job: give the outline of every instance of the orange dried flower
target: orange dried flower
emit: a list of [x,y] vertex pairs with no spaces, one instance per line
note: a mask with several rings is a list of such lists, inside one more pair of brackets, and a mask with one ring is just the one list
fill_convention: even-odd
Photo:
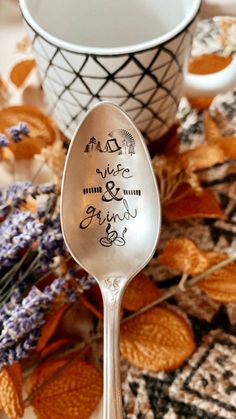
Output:
[[162,264],[166,265],[170,268],[176,269],[180,271],[189,275],[196,275],[201,273],[208,269],[209,265],[209,262],[206,256],[195,244],[195,243],[187,238],[182,238],[178,239],[174,239],[169,241],[165,247],[163,253],[159,256],[158,261]]
[[15,86],[19,88],[24,82],[32,70],[36,65],[36,63],[34,59],[29,59],[16,63],[18,64],[15,64],[10,73],[10,78],[13,84],[15,84]]
[[204,189],[202,193],[200,194],[195,193],[191,188],[188,193],[184,195],[181,199],[166,204],[163,209],[163,214],[167,219],[172,220],[180,220],[192,218],[224,218],[225,216],[214,194],[210,190]]
[[28,381],[28,390],[32,397],[32,404],[38,419],[88,419],[97,405],[102,395],[102,378],[100,373],[93,366],[78,359],[72,362],[68,362],[68,358],[50,361],[46,362],[36,369]]
[[192,57],[189,62],[188,67],[189,72],[194,74],[198,74],[201,75],[214,73],[222,70],[228,66],[231,62],[232,61],[232,57],[228,56],[224,56],[211,53],[212,54],[203,54],[199,56]]
[[3,368],[0,372],[0,407],[6,414],[10,419],[18,419],[23,416],[24,410],[22,396],[22,381],[20,363],[15,363],[10,366]]
[[30,132],[28,136],[22,134],[22,140],[16,144],[13,140],[10,143],[10,149],[13,151],[16,158],[31,158],[35,154],[40,153],[41,149],[53,143],[58,136],[58,132],[53,122],[36,107],[28,105],[23,105],[21,106],[13,106],[5,108],[0,111],[0,132],[7,132],[7,129],[18,124],[19,122],[23,122],[27,124]]
[[190,326],[183,318],[171,310],[164,308],[155,308],[138,316],[121,326],[121,341],[120,346],[122,355],[130,362],[138,367],[150,370],[155,372],[163,370],[171,370],[180,366],[185,359],[191,355],[195,348],[195,344]]
[[145,274],[141,272],[130,282],[125,292],[122,303],[122,308],[132,311],[136,311],[140,309],[144,306],[151,303],[155,300],[160,297],[160,291],[152,281]]

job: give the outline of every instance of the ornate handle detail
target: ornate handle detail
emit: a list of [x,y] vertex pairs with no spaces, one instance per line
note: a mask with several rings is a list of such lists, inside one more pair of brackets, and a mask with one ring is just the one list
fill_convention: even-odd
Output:
[[124,278],[118,277],[111,277],[103,281],[103,286],[101,287],[104,304],[104,389],[103,412],[103,419],[122,419],[122,403],[121,394],[120,371],[119,333],[120,331],[120,306],[124,288],[125,281]]
[[104,282],[104,284],[106,288],[110,293],[111,297],[111,302],[113,302],[113,304],[115,300],[120,291],[121,288],[120,281],[123,279],[119,277],[111,277],[113,278],[106,279]]

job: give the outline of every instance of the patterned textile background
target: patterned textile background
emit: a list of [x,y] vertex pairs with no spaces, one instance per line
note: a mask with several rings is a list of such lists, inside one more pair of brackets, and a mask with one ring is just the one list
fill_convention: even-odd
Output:
[[[178,369],[168,373],[151,373],[128,365],[126,361],[122,360],[123,390],[126,418],[153,419],[191,419],[200,418],[231,419],[236,418],[236,304],[230,304],[224,305],[212,300],[197,289],[192,289],[168,300],[167,305],[173,309],[185,313],[192,326],[198,347],[193,356]],[[195,241],[201,249],[209,251],[214,250],[228,253],[236,248],[236,161],[229,161],[204,172],[202,176],[204,185],[213,190],[217,195],[222,207],[226,212],[228,220],[201,219],[163,224],[159,247],[160,251],[169,239],[185,236]],[[227,46],[223,49],[219,44],[220,29],[218,20],[207,20],[199,23],[192,53],[194,55],[211,52],[226,54],[236,52],[236,23],[231,28],[227,36]],[[182,150],[192,148],[203,141],[203,127],[202,112],[191,109],[186,99],[183,99],[180,105],[178,118],[180,123],[179,133]],[[225,135],[234,135],[236,131],[236,91],[217,96],[211,104],[210,113],[219,117],[222,130]],[[153,260],[147,270],[162,289],[178,283],[180,278],[173,272],[160,266],[156,268]]]

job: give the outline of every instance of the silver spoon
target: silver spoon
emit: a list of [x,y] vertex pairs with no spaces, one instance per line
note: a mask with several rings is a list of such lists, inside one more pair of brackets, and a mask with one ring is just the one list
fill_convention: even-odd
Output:
[[143,141],[141,134],[130,119],[119,107],[108,102],[103,102],[98,104],[89,111],[81,123],[70,145],[66,161],[62,185],[61,216],[62,229],[66,244],[72,256],[82,267],[96,278],[101,290],[104,306],[104,382],[103,415],[104,419],[122,419],[122,410],[120,376],[119,334],[120,324],[120,305],[124,291],[129,282],[149,261],[155,250],[160,229],[160,209],[159,196],[155,178],[148,153]]

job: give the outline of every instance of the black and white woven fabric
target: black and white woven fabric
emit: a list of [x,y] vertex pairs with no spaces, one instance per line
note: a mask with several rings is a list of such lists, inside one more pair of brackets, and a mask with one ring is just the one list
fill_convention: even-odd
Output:
[[[170,372],[151,373],[131,366],[124,359],[122,363],[123,379],[123,393],[125,409],[125,418],[130,419],[138,418],[143,419],[236,419],[236,304],[221,304],[213,300],[197,289],[192,289],[168,300],[167,306],[184,314],[191,323],[197,345],[195,353],[177,370]],[[236,249],[236,161],[228,161],[203,172],[203,184],[214,191],[222,207],[227,215],[227,220],[201,219],[176,222],[165,222],[163,225],[159,249],[163,248],[169,239],[185,236],[194,241],[202,249],[208,251],[212,250],[226,253]],[[184,98],[179,109],[181,150],[192,148],[203,142],[203,126],[202,113],[192,109]],[[236,91],[217,96],[209,109],[213,116],[218,115],[221,119],[221,126],[225,135],[236,135]],[[206,21],[200,23],[194,45],[194,53],[211,52],[225,53],[219,42],[219,25],[214,21]],[[179,279],[173,272],[163,267],[155,267],[151,265],[146,269],[155,279],[159,287],[166,288],[177,283]],[[231,34],[236,33],[236,24],[231,29]],[[232,36],[231,53],[236,38]]]

